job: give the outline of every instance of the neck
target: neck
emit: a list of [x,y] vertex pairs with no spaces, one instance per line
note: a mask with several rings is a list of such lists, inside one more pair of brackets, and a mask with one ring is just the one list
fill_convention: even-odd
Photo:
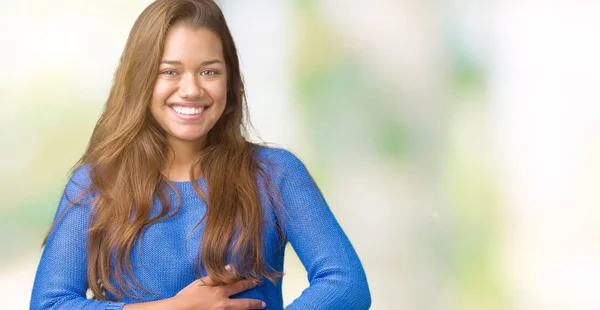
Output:
[[[192,141],[194,142],[169,139],[168,143],[170,147],[167,156],[165,164],[162,172],[170,181],[190,181],[190,170],[194,162],[199,156],[206,145],[206,141]],[[194,172],[193,180],[201,177],[201,172],[199,166]]]

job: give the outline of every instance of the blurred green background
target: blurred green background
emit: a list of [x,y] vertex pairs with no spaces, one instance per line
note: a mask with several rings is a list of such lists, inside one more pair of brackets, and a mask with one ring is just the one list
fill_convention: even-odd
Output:
[[[371,287],[374,309],[599,309],[600,295],[595,292],[600,282],[600,118],[599,71],[600,42],[596,37],[600,4],[589,2],[502,2],[463,0],[454,1],[224,0],[220,2],[237,44],[247,87],[251,118],[262,140],[275,143],[296,153],[308,166],[363,262]],[[27,309],[42,239],[50,225],[70,168],[81,156],[111,85],[112,75],[133,21],[151,1],[78,1],[0,1],[0,107],[0,297],[12,309]],[[307,286],[306,273],[292,251],[288,254],[284,287],[285,303],[291,302]]]

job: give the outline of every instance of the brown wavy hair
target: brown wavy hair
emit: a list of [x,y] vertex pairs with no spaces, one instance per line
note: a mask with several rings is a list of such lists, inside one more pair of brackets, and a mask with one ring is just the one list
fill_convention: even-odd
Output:
[[[163,130],[152,117],[148,109],[163,50],[165,38],[170,28],[178,24],[211,30],[221,38],[227,70],[228,92],[226,107],[221,117],[208,133],[207,145],[190,169],[190,180],[200,177],[193,172],[200,170],[208,188],[207,194],[193,181],[194,189],[207,205],[203,219],[205,226],[201,241],[200,264],[217,284],[229,284],[242,278],[260,281],[261,276],[273,281],[282,274],[265,265],[263,251],[263,210],[259,199],[258,180],[262,178],[271,184],[255,154],[258,146],[247,141],[249,126],[243,84],[236,47],[223,15],[217,4],[210,0],[158,0],[149,5],[140,15],[132,28],[115,74],[112,88],[85,152],[75,167],[90,166],[91,184],[86,192],[94,194],[87,240],[88,268],[88,284],[96,299],[106,300],[103,289],[120,299],[124,295],[135,297],[140,289],[149,293],[134,277],[130,260],[131,248],[148,226],[174,215],[179,209],[181,202],[179,198],[175,212],[171,212],[169,189],[177,192],[174,185],[161,174],[169,147]],[[150,214],[154,196],[158,198],[162,205],[160,216],[150,218]],[[227,254],[232,254],[235,273],[225,270]],[[268,190],[270,197],[274,197],[273,191]]]

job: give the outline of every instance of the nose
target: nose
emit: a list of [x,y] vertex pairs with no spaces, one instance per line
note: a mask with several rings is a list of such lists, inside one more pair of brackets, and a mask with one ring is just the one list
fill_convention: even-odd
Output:
[[204,90],[202,86],[199,77],[192,74],[184,74],[180,80],[179,91],[179,95],[182,99],[195,100],[200,98],[203,96]]

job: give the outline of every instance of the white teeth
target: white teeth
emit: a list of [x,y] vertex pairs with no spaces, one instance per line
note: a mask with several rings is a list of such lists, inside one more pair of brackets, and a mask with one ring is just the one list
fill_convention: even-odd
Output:
[[191,115],[200,114],[204,109],[204,107],[196,108],[183,107],[177,106],[173,106],[172,109],[179,114],[187,115]]

